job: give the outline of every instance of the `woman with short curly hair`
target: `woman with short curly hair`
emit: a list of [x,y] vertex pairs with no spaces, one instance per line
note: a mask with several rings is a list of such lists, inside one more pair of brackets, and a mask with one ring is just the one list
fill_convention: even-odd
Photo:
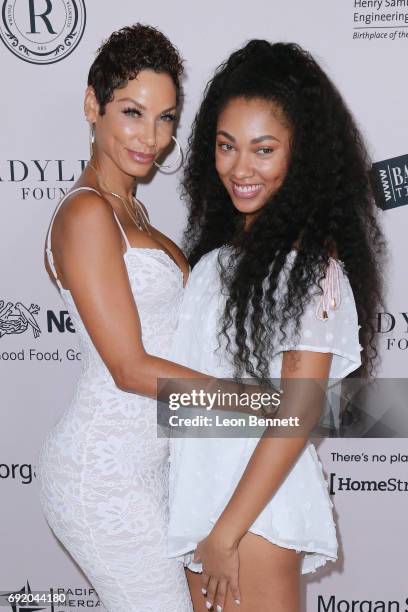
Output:
[[82,370],[70,405],[45,440],[39,456],[37,473],[41,502],[47,522],[91,582],[107,612],[191,612],[191,601],[182,565],[166,557],[168,441],[157,437],[156,402],[156,381],[159,376],[184,375],[186,371],[166,359],[177,322],[184,283],[189,271],[185,257],[173,242],[151,225],[145,208],[133,195],[138,180],[146,176],[167,152],[172,141],[180,105],[182,61],[177,50],[161,32],[150,26],[138,24],[115,31],[101,47],[90,70],[85,100],[85,112],[91,132],[91,159],[75,186],[57,206],[47,237],[48,272],[55,280],[75,327],[82,354]]
[[[369,161],[361,136],[339,92],[310,54],[295,44],[252,40],[221,65],[206,88],[191,134],[183,187],[189,211],[185,243],[193,270],[189,278],[172,353],[173,360],[216,377],[247,377],[263,385],[276,378],[284,391],[281,408],[317,422],[321,413],[317,403],[308,400],[308,383],[318,379],[328,386],[353,372],[372,376],[376,358],[374,316],[382,300],[381,263],[385,247],[369,182]],[[186,565],[195,611],[208,608],[230,612],[240,603],[240,612],[299,612],[299,576],[337,559],[337,539],[327,487],[314,446],[308,440],[309,425],[295,435],[226,438],[227,428],[202,439],[184,437],[171,440],[169,550]],[[305,393],[294,393],[299,380]]]

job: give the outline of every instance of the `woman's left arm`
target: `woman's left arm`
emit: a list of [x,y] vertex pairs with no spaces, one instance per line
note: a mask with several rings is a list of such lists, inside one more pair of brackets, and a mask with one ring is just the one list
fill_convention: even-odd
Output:
[[299,435],[278,437],[279,432],[275,435],[269,431],[260,439],[230,500],[208,536],[198,544],[194,557],[196,561],[201,561],[203,566],[202,581],[203,592],[207,590],[207,601],[217,609],[217,605],[223,608],[228,586],[237,604],[240,599],[238,578],[239,568],[238,546],[241,539],[271,499],[288,473],[307,443],[309,433],[319,421],[325,394],[325,384],[328,378],[333,354],[302,350],[302,351],[284,351],[281,371],[282,411],[275,416],[284,417],[286,412],[293,416],[295,411],[301,425]]

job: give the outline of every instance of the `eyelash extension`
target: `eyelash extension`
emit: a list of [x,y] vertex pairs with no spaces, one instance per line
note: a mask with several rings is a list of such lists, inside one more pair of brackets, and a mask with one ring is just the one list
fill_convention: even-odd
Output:
[[[221,151],[228,151],[232,150],[233,146],[229,143],[220,143],[219,142],[218,147]],[[270,147],[262,147],[256,150],[257,153],[262,152],[266,155],[271,154],[275,151]]]
[[[140,110],[133,107],[130,107],[125,109],[124,108],[123,112],[125,115],[136,116],[141,116],[142,114]],[[176,115],[169,113],[168,114],[162,115],[160,119],[164,119],[168,121],[175,121],[176,117]]]
[[166,119],[170,121],[175,121],[176,117],[176,115],[169,113],[161,116],[162,119]]
[[135,116],[133,115],[141,116],[141,111],[133,107],[130,107],[123,110],[123,113],[127,115],[130,115]]

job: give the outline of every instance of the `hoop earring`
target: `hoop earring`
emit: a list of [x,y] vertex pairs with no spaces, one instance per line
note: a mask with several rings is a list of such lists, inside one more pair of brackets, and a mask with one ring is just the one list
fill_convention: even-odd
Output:
[[[182,165],[183,161],[183,152],[180,144],[174,135],[172,138],[176,144],[177,148],[178,148],[178,152],[176,160],[171,164],[165,165],[167,164],[159,164],[155,162],[154,161],[154,165],[160,170],[158,171],[163,171],[163,169],[168,170],[176,170]],[[166,174],[170,174],[172,172],[163,172]]]
[[89,128],[90,126],[89,137],[89,145],[90,159],[92,159],[93,155],[93,150],[95,139],[95,135],[94,124],[90,123]]

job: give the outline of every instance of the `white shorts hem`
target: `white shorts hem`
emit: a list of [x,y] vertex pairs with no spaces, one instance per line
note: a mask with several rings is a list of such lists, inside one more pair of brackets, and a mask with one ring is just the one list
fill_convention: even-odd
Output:
[[[320,567],[324,566],[328,560],[334,562],[337,560],[337,554],[322,548],[311,547],[301,544],[295,545],[278,538],[267,535],[260,530],[250,529],[249,531],[264,538],[270,542],[284,548],[295,550],[298,553],[306,553],[301,564],[301,574],[314,573]],[[192,560],[197,543],[189,543],[175,551],[169,552],[169,557],[174,558],[183,564],[187,568],[196,573],[202,573],[201,563],[194,563]]]

